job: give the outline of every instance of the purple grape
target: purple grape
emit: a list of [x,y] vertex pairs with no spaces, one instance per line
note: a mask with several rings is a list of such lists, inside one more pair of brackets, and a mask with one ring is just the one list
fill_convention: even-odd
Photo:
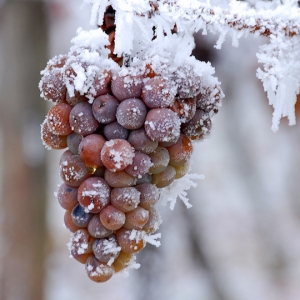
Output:
[[86,213],[83,207],[79,204],[77,204],[73,209],[71,214],[74,224],[80,228],[84,228],[88,226],[88,224],[93,216],[93,214],[91,213]]
[[78,149],[79,145],[83,138],[83,136],[74,132],[67,136],[67,144],[69,149],[72,153],[77,155],[78,153]]
[[99,214],[95,214],[89,222],[88,225],[88,230],[89,234],[95,238],[104,238],[109,236],[114,232],[111,230],[109,230],[104,227],[100,221]]
[[157,148],[158,144],[158,142],[156,141],[152,141],[147,135],[143,127],[139,129],[131,131],[128,138],[128,142],[137,150],[143,152],[147,154],[151,153]]
[[116,120],[116,111],[119,104],[119,101],[114,97],[108,94],[107,95],[103,95],[96,98],[93,103],[92,106],[93,115],[99,123],[106,124],[108,124]]
[[146,209],[150,209],[150,207],[153,207],[159,200],[160,196],[160,192],[156,185],[149,183],[143,183],[145,184],[140,184],[136,186],[136,189],[141,193],[140,196],[140,201],[139,206],[140,206]]
[[105,138],[108,140],[115,139],[122,139],[126,140],[127,139],[129,134],[129,130],[120,125],[117,121],[111,123],[106,125],[103,130]]
[[136,150],[133,160],[132,164],[128,166],[125,170],[129,175],[136,177],[141,177],[148,173],[150,168],[152,165],[151,159],[150,158],[147,154],[137,151]]
[[111,264],[119,254],[121,250],[117,243],[116,237],[113,235],[106,239],[96,239],[93,244],[93,252],[95,256],[98,260],[102,262]]
[[137,207],[140,201],[140,193],[136,188],[132,187],[127,187],[123,188],[114,188],[111,192],[111,204],[117,208],[121,211],[125,212],[125,213],[133,210]]
[[63,208],[66,210],[72,210],[75,205],[78,204],[77,198],[78,188],[72,187],[64,183],[62,183],[58,189],[57,193],[57,197],[58,201],[62,208]]
[[147,109],[144,103],[140,99],[136,99],[130,98],[132,99],[127,99],[121,102],[117,109],[116,113],[116,117],[119,124],[123,126],[124,128],[132,130],[141,128],[144,124],[145,118],[147,113]]

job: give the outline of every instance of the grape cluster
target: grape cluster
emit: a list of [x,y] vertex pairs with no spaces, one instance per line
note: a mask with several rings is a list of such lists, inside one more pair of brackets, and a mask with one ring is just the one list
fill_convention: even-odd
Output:
[[[85,264],[86,273],[91,280],[98,282],[107,281],[115,273],[127,268],[135,259],[134,255],[145,247],[147,238],[157,230],[162,221],[160,214],[155,206],[160,196],[160,189],[167,187],[174,181],[184,176],[189,171],[189,162],[193,149],[192,140],[201,140],[209,134],[211,127],[211,118],[217,111],[220,100],[220,88],[207,86],[187,69],[183,69],[167,74],[153,69],[151,63],[144,64],[143,67],[95,68],[87,61],[83,60],[81,54],[74,51],[70,54],[57,56],[48,62],[39,85],[43,98],[53,103],[41,127],[41,139],[48,149],[66,149],[61,157],[59,165],[60,175],[63,181],[57,192],[58,202],[65,211],[64,219],[65,225],[72,233],[69,247],[71,255],[78,261]],[[92,74],[84,89],[77,89],[80,74]],[[83,50],[89,51],[88,47]]]

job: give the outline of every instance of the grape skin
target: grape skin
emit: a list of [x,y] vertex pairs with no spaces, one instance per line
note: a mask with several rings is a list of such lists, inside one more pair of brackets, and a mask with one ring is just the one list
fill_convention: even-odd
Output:
[[103,130],[104,135],[107,140],[118,139],[122,139],[126,140],[127,139],[129,134],[129,130],[120,125],[117,121],[111,123],[106,125]]
[[108,124],[116,120],[116,113],[119,102],[116,98],[108,94],[107,95],[103,95],[96,98],[93,103],[92,106],[93,115],[99,123],[106,124]]
[[132,229],[141,230],[147,222],[149,218],[149,211],[139,206],[138,207],[131,211],[127,213],[126,214],[126,221],[123,227],[126,229]]
[[153,174],[152,181],[152,183],[156,185],[159,188],[163,188],[169,185],[174,181],[176,174],[175,168],[172,166],[168,165],[164,171],[158,174]]
[[58,201],[62,208],[63,208],[66,210],[72,210],[74,206],[78,203],[77,198],[78,188],[76,188],[69,186],[64,183],[62,183],[59,187],[57,193],[57,197]]
[[72,218],[73,222],[77,227],[81,228],[85,228],[89,225],[88,224],[93,216],[93,214],[85,212],[84,208],[79,204],[77,204],[73,209],[71,213]]
[[136,184],[137,180],[136,178],[130,175],[124,171],[119,171],[113,172],[107,169],[106,169],[104,173],[104,178],[109,185],[110,186],[114,188],[122,188],[134,186]]
[[123,212],[129,212],[135,209],[138,205],[140,201],[140,193],[136,188],[132,187],[127,187],[123,188],[114,188],[111,192],[111,204]]
[[107,205],[100,213],[100,220],[103,226],[109,230],[114,230],[112,231],[119,229],[124,225],[125,221],[125,213],[115,207],[114,205]]
[[74,132],[67,136],[67,145],[69,150],[74,154],[78,155],[78,149],[79,145],[83,138],[83,136]]
[[152,141],[147,135],[144,128],[142,128],[135,130],[131,131],[128,138],[128,142],[138,151],[139,151],[143,152],[147,154],[151,153],[157,148],[158,144],[158,142],[156,141]]
[[97,260],[94,256],[90,256],[87,261],[85,266],[86,272],[88,276],[92,281],[99,282],[104,282],[108,280],[112,277],[114,273],[114,269],[113,266],[109,266],[106,264]]
[[67,146],[67,136],[57,135],[52,132],[49,127],[47,123],[47,119],[45,119],[43,123],[41,125],[41,138],[43,142],[44,146],[46,146],[47,149],[57,149],[57,150],[66,148]]
[[88,227],[87,227],[89,234],[95,238],[104,238],[110,236],[113,232],[112,230],[108,230],[108,229],[104,227],[100,221],[100,217],[99,214],[95,214],[91,219],[88,224]]
[[156,185],[149,183],[142,183],[144,184],[139,184],[135,187],[140,193],[140,201],[139,206],[140,206],[146,209],[150,209],[150,207],[153,207],[159,200],[160,196],[160,192]]

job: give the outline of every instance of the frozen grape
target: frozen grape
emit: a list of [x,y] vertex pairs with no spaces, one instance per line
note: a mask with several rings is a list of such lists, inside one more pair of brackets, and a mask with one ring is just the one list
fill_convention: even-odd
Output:
[[93,115],[92,110],[92,105],[86,102],[82,102],[77,104],[76,104],[72,109],[70,113],[70,117],[69,119],[72,130],[75,132],[84,136],[93,133],[98,129],[100,125]]
[[160,213],[158,209],[155,207],[151,207],[149,210],[149,218],[147,222],[143,228],[143,232],[144,230],[147,234],[151,234],[158,230],[162,222],[162,218]]
[[52,132],[49,127],[47,123],[47,120],[43,120],[45,121],[41,124],[41,138],[43,142],[47,149],[57,149],[57,150],[66,148],[67,146],[67,136],[57,135]]
[[66,210],[72,210],[74,206],[78,203],[77,198],[77,194],[78,188],[73,187],[69,186],[64,183],[62,183],[59,187],[57,193],[57,197],[58,201],[62,208],[63,208]]
[[145,246],[145,239],[144,241],[145,232],[140,230],[129,230],[122,228],[116,231],[116,235],[117,241],[123,252],[130,254],[136,253],[143,249]]
[[72,106],[74,106],[78,104],[79,103],[84,102],[88,102],[88,98],[84,95],[81,95],[78,91],[74,91],[74,95],[72,97],[67,91],[66,95],[66,99],[67,103],[71,105]]
[[67,210],[66,212],[65,210],[64,219],[64,223],[67,229],[69,230],[73,233],[79,229],[81,228],[77,226],[74,222],[72,216],[72,212]]
[[139,185],[137,184],[150,183],[152,182],[152,174],[148,173],[146,174],[140,178],[137,178],[136,184]]
[[105,142],[105,140],[101,135],[97,134],[92,134],[83,138],[83,139],[79,145],[79,153],[80,157],[86,166],[91,169],[94,170],[100,167],[104,167],[101,158],[101,154],[100,154]]
[[86,229],[78,229],[72,236],[70,242],[69,249],[71,254],[79,255],[86,254],[91,254],[93,250],[92,247],[94,240],[94,238],[90,235]]
[[119,255],[115,260],[113,263],[113,266],[115,270],[115,272],[118,272],[128,267],[133,256],[134,255],[126,253],[122,251],[121,251]]
[[127,187],[123,188],[114,188],[111,192],[111,204],[123,212],[128,212],[134,210],[138,205],[140,201],[140,193],[136,188],[132,187]]
[[113,266],[110,266],[98,260],[93,256],[90,256],[87,261],[85,267],[87,275],[92,281],[99,282],[104,282],[108,280],[112,277],[114,273],[114,269]]
[[152,108],[160,108],[167,107],[171,106],[174,102],[175,97],[176,93],[176,89],[172,84],[172,83],[168,81],[161,76],[156,76],[154,77],[149,79],[144,85],[142,91],[142,99],[147,106],[147,107]]
[[143,79],[142,75],[138,75],[134,76],[129,74],[124,76],[118,74],[118,75],[113,76],[111,83],[111,89],[114,96],[120,101],[131,98],[140,98],[143,84]]
[[147,154],[151,153],[157,148],[158,144],[158,142],[156,141],[152,141],[147,135],[143,127],[139,129],[131,131],[128,138],[128,142],[137,150],[143,152]]
[[127,129],[132,130],[141,128],[144,124],[145,119],[147,112],[147,110],[145,104],[139,99],[127,99],[123,101],[122,101],[118,107],[116,112],[116,116],[118,123]]
[[152,181],[152,183],[156,185],[158,188],[162,188],[167,186],[171,184],[174,180],[176,175],[176,172],[173,166],[168,165],[166,169],[162,172],[158,174],[153,174]]
[[177,141],[180,134],[180,120],[178,116],[174,112],[168,108],[154,108],[156,109],[151,109],[148,113],[146,117],[145,124],[145,129],[146,133],[151,140],[160,142],[164,142]]
[[93,114],[96,119],[99,123],[106,124],[110,123],[116,120],[116,113],[119,102],[116,98],[108,94],[107,95],[103,95],[96,98],[93,103],[92,106]]
[[129,134],[129,130],[120,125],[117,121],[111,123],[106,125],[103,130],[104,135],[107,140],[118,139],[122,139],[126,140],[127,139]]
[[101,158],[103,163],[106,168],[113,172],[118,171],[124,170],[126,167],[132,163],[134,155],[134,150],[132,146],[126,140],[120,139],[115,139],[113,140],[107,141],[104,145],[101,151]]
[[136,150],[133,160],[132,164],[126,167],[125,171],[132,176],[137,177],[141,177],[148,173],[151,166],[153,165],[150,158],[147,154],[137,151]]
[[149,218],[149,211],[139,206],[137,208],[130,212],[126,213],[126,221],[123,227],[126,229],[134,229],[138,230],[142,229],[147,222]]
[[93,216],[93,214],[85,212],[84,208],[79,204],[77,204],[73,209],[71,214],[74,224],[80,228],[85,228],[89,225],[88,224]]
[[177,142],[173,145],[167,148],[170,156],[170,160],[169,164],[173,166],[179,166],[184,164],[189,161],[190,158],[193,150],[192,143],[188,137],[182,134],[181,134]]
[[112,75],[110,70],[104,70],[103,72],[96,74],[95,78],[93,82],[89,91],[89,93],[93,95],[95,97],[106,94],[110,92],[110,88],[109,86],[111,81]]
[[96,213],[100,212],[104,207],[108,205],[110,196],[110,188],[104,179],[99,177],[90,177],[81,183],[78,190],[78,200],[81,205],[85,210],[89,212]]
[[193,117],[195,113],[196,109],[196,102],[194,98],[186,98],[184,99],[176,98],[173,104],[170,108],[172,110],[179,116],[181,123],[185,123],[191,120]]
[[152,174],[156,174],[160,173],[165,170],[168,165],[170,160],[170,156],[168,151],[166,148],[159,146],[158,146],[154,152],[149,154],[149,156],[153,165],[150,167],[149,172]]
[[150,209],[149,208],[154,206],[159,200],[160,194],[159,190],[156,186],[156,185],[149,183],[142,183],[144,184],[140,184],[135,187],[140,193],[140,201],[139,206],[140,206],[146,209]]
[[189,170],[189,161],[184,164],[179,166],[174,166],[176,173],[175,179],[178,179],[183,177]]
[[100,213],[100,220],[104,227],[108,229],[109,230],[116,230],[120,228],[124,225],[125,221],[125,216],[124,212],[123,212],[112,205],[107,205]]
[[107,263],[108,265],[112,265],[112,264],[119,254],[121,249],[118,245],[116,239],[117,238],[113,235],[106,239],[96,239],[93,244],[93,252],[95,256],[99,261]]
[[136,184],[137,180],[136,178],[130,175],[124,171],[121,171],[113,172],[106,169],[104,174],[104,178],[109,185],[110,186],[116,188],[121,188],[134,186]]
[[99,214],[95,214],[91,219],[88,224],[88,231],[92,237],[93,236],[95,238],[104,238],[110,236],[113,232],[112,230],[108,230],[108,229],[104,227],[100,221],[100,217]]
[[47,116],[47,120],[48,126],[53,133],[59,135],[68,135],[73,132],[69,123],[69,117],[72,106],[68,104],[64,103],[58,103],[49,109]]

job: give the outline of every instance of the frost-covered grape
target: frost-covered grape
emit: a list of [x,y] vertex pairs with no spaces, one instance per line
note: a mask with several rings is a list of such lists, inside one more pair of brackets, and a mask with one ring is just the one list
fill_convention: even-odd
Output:
[[72,218],[72,212],[67,210],[66,212],[65,210],[64,219],[64,223],[67,229],[73,233],[79,229],[81,228],[77,226],[74,222]]
[[118,272],[128,267],[133,256],[132,254],[126,253],[122,251],[121,251],[119,255],[115,260],[113,263],[113,266],[115,270],[115,272]]
[[116,188],[121,188],[134,186],[136,184],[137,180],[136,178],[130,175],[124,171],[121,171],[113,172],[107,169],[106,169],[104,174],[104,178],[109,185],[110,186]]
[[137,151],[136,150],[133,160],[132,164],[126,167],[125,171],[132,176],[137,177],[141,177],[148,173],[150,168],[152,165],[151,159],[150,158],[147,154]]
[[130,254],[136,253],[143,249],[146,243],[144,239],[144,236],[145,232],[140,230],[129,230],[122,228],[116,231],[116,235],[117,241],[123,252]]
[[143,152],[147,154],[151,153],[157,148],[158,144],[158,142],[156,141],[152,141],[147,135],[143,127],[139,129],[131,131],[128,138],[128,142],[137,150]]
[[120,139],[115,139],[113,140],[107,141],[104,145],[101,151],[101,158],[103,163],[106,168],[113,172],[118,171],[124,170],[126,167],[132,163],[134,155],[134,150],[132,146],[126,140]]
[[153,165],[150,167],[149,172],[149,173],[153,174],[157,174],[160,173],[165,170],[168,165],[170,160],[170,156],[168,151],[167,148],[166,148],[159,146],[158,146],[154,152],[149,154],[149,156]]
[[140,193],[140,201],[139,206],[140,206],[146,209],[150,209],[150,207],[152,207],[159,201],[160,195],[159,189],[156,186],[156,185],[149,183],[142,183],[144,184],[139,184],[136,186],[135,187]]
[[88,102],[88,98],[84,95],[81,95],[78,91],[74,91],[74,95],[72,97],[67,91],[66,95],[66,99],[67,103],[71,105],[72,106],[74,106],[79,103],[84,102]]
[[78,188],[73,187],[69,186],[64,183],[62,183],[59,187],[57,193],[57,197],[58,201],[62,208],[63,208],[66,210],[72,210],[74,206],[78,203],[77,198],[77,196]]
[[136,188],[132,187],[126,187],[124,188],[114,188],[111,192],[111,204],[120,210],[124,212],[129,212],[135,209],[138,205],[140,201],[140,193]]
[[121,250],[117,243],[116,239],[117,238],[113,235],[106,239],[96,239],[93,244],[93,252],[95,256],[99,261],[107,263],[109,265],[111,265],[118,256]]
[[127,129],[132,130],[141,128],[144,124],[145,118],[147,113],[147,109],[144,103],[139,99],[134,99],[130,98],[132,99],[127,99],[121,102],[117,109],[116,114],[116,116],[118,123]]
[[49,109],[47,116],[47,120],[48,126],[53,133],[59,135],[68,135],[73,132],[72,131],[69,121],[70,110],[71,111],[72,110],[72,106],[68,104],[64,103],[58,103]]
[[66,148],[67,146],[67,136],[57,135],[52,132],[49,127],[47,123],[47,118],[41,125],[41,138],[45,147],[48,149],[57,149],[57,150]]
[[151,234],[158,230],[162,222],[162,218],[160,213],[158,209],[155,207],[151,207],[149,210],[149,218],[147,222],[143,228],[143,232],[144,230],[147,234]]
[[106,125],[103,130],[104,135],[107,140],[118,139],[122,139],[126,140],[127,139],[129,134],[129,130],[120,125],[117,121],[111,123]]
[[158,188],[162,188],[167,186],[171,184],[174,181],[176,174],[175,168],[169,165],[168,165],[166,169],[162,172],[158,174],[153,174],[152,179],[152,183],[156,185]]
[[173,166],[179,166],[184,164],[189,161],[190,158],[192,154],[193,148],[191,140],[186,136],[182,134],[181,134],[177,142],[173,145],[167,148],[170,156],[170,160],[169,164]]
[[101,135],[97,134],[92,134],[83,138],[83,139],[79,145],[79,153],[80,157],[86,166],[94,170],[98,168],[99,167],[103,167],[103,165],[100,154],[105,142],[105,140]]
[[106,94],[110,92],[110,88],[109,86],[111,81],[112,75],[110,70],[105,70],[99,74],[96,74],[95,78],[93,82],[89,91],[89,94],[93,94],[91,95],[95,97]]
[[61,69],[65,64],[67,57],[67,55],[62,55],[60,54],[55,56],[48,61],[47,64],[45,71],[52,71],[54,69]]
[[203,138],[209,134],[211,129],[211,124],[212,126],[211,120],[209,114],[201,110],[197,109],[193,118],[188,122],[182,125],[181,131],[192,140],[199,140]]
[[104,227],[110,230],[116,230],[120,228],[124,225],[125,221],[125,213],[115,207],[114,205],[107,205],[100,213],[100,220]]
[[119,102],[116,98],[108,94],[107,95],[103,95],[96,98],[93,103],[92,106],[93,114],[96,119],[99,123],[106,124],[108,124],[116,120],[116,113]]
[[88,224],[88,231],[92,237],[93,236],[95,238],[104,238],[110,236],[113,232],[112,230],[108,230],[108,229],[104,227],[100,221],[99,214],[95,214],[91,219]]
[[74,132],[67,136],[67,145],[70,151],[74,154],[78,155],[78,149],[79,145],[83,138],[83,136]]
[[128,74],[124,76],[118,74],[118,75],[113,76],[111,83],[111,89],[114,96],[120,101],[131,98],[140,98],[143,85],[143,77],[142,75],[138,75],[134,76]]
[[179,166],[174,166],[176,173],[175,179],[178,179],[183,177],[189,170],[189,161],[184,164]]
[[79,155],[73,155],[69,150],[67,156],[65,151],[60,161],[60,175],[63,180],[66,184],[70,186],[77,187],[86,179],[92,175],[88,172],[88,171],[85,165],[80,158]]
[[78,190],[78,200],[81,205],[85,210],[89,212],[96,213],[100,212],[104,207],[108,205],[110,196],[110,188],[104,179],[99,177],[90,177],[81,183]]
[[123,227],[126,229],[132,229],[141,230],[147,222],[149,218],[149,211],[139,206],[137,208],[130,212],[126,213],[126,221]]
[[160,142],[164,142],[177,141],[180,134],[180,125],[181,125],[179,117],[171,110],[167,108],[154,108],[156,109],[151,109],[148,113],[146,117],[145,124],[145,129],[146,133],[151,140]]
[[191,120],[193,117],[196,111],[196,102],[194,98],[187,98],[183,99],[179,98],[176,98],[173,104],[170,108],[172,110],[179,116],[181,123],[185,123]]
[[70,241],[69,248],[71,254],[79,255],[86,254],[91,254],[93,250],[92,251],[92,247],[94,240],[94,238],[90,235],[86,229],[78,229],[72,236]]
[[92,110],[92,105],[86,102],[81,102],[74,106],[70,113],[70,119],[69,119],[72,130],[75,132],[84,136],[93,133],[98,129],[100,125],[93,115]]
[[88,226],[88,224],[93,216],[93,214],[85,212],[84,208],[79,204],[77,204],[73,209],[71,214],[74,224],[80,228],[84,228]]
[[112,277],[114,273],[114,269],[113,266],[109,266],[105,263],[101,262],[94,257],[95,256],[90,256],[87,261],[85,267],[86,272],[88,277],[93,281],[98,282],[104,282],[108,280]]
[[171,106],[174,102],[175,97],[176,93],[176,89],[172,84],[171,82],[167,80],[160,76],[156,76],[154,77],[149,79],[144,85],[142,91],[142,95],[141,97],[147,107],[152,108],[160,108],[167,107]]
[[152,182],[152,174],[148,173],[146,174],[140,178],[137,178],[136,184],[139,185],[137,184],[150,183]]

